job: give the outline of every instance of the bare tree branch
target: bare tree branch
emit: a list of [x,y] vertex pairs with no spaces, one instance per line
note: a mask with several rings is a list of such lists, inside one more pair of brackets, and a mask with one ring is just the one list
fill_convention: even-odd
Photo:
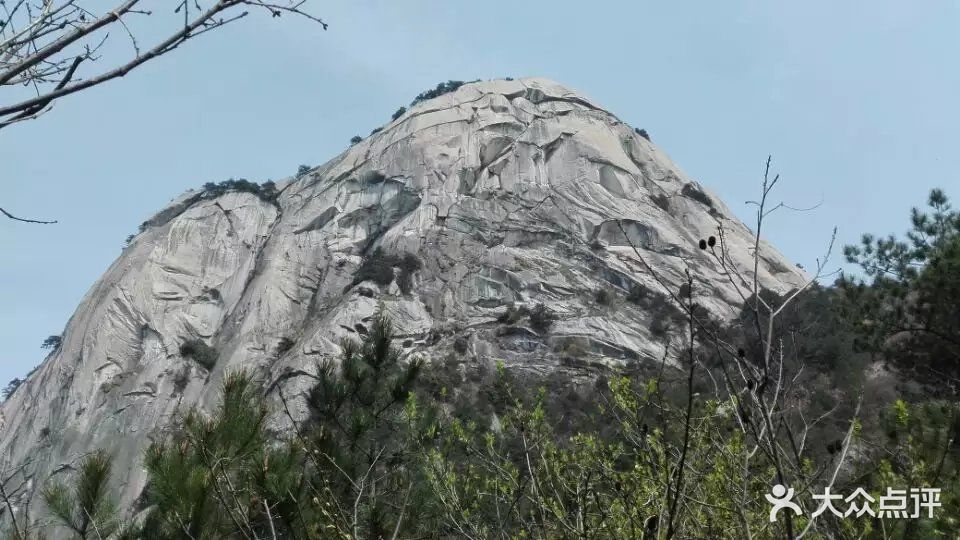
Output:
[[[21,121],[32,119],[47,111],[57,99],[123,76],[145,63],[171,52],[190,39],[244,18],[253,10],[264,10],[273,18],[288,14],[304,18],[327,29],[327,22],[303,10],[306,0],[292,0],[282,3],[259,0],[208,0],[208,7],[202,10],[199,0],[182,1],[171,13],[163,14],[137,9],[140,0],[126,0],[115,7],[96,14],[78,5],[76,0],[19,0],[12,7],[0,4],[0,91],[17,86],[27,86],[34,90],[34,97],[25,98],[17,92],[0,95],[0,129]],[[140,41],[127,20],[135,16],[151,17],[151,26],[157,28],[168,27],[164,38],[151,47],[141,51]],[[105,59],[97,54],[110,35],[111,28],[123,32],[132,42],[132,55],[125,57],[119,52],[108,52]],[[85,73],[78,73],[82,63]]]
[[49,221],[37,220],[22,218],[12,215],[4,209],[0,207],[0,213],[1,213],[10,219],[14,220],[28,223],[43,224],[54,224],[59,222],[55,220]]

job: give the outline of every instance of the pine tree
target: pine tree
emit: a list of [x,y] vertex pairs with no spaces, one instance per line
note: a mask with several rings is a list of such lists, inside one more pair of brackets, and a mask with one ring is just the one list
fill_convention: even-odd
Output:
[[73,536],[80,539],[93,538],[109,538],[118,528],[116,508],[109,495],[109,486],[112,458],[104,452],[96,451],[85,457],[81,463],[79,469],[69,485],[58,481],[52,481],[43,488],[42,497],[52,517],[62,526],[70,530]]
[[880,238],[868,234],[863,236],[860,246],[847,246],[844,251],[848,261],[859,265],[866,278],[844,278],[839,282],[846,295],[848,316],[856,326],[861,336],[859,343],[864,349],[880,353],[900,368],[923,380],[934,381],[942,388],[944,382],[950,382],[953,393],[960,392],[960,213],[952,209],[948,199],[942,190],[933,189],[928,198],[929,212],[913,208],[911,215],[912,227],[904,239],[894,237]]
[[316,466],[314,485],[334,510],[322,519],[342,535],[363,538],[391,537],[395,530],[402,531],[423,520],[414,517],[418,491],[426,486],[415,478],[419,438],[428,432],[429,419],[419,410],[411,392],[423,364],[417,358],[404,363],[400,350],[392,345],[393,331],[391,323],[383,314],[377,314],[367,339],[361,343],[345,341],[339,365],[329,362],[319,366],[318,382],[311,392],[308,401],[311,411],[309,434]]

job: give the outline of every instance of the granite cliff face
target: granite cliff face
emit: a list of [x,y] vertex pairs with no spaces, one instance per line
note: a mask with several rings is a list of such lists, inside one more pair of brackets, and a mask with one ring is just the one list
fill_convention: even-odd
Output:
[[[696,245],[722,225],[731,257],[751,276],[752,233],[713,195],[687,177],[654,145],[589,99],[542,78],[474,83],[420,104],[321,167],[278,184],[275,197],[235,191],[186,193],[155,216],[87,294],[64,330],[62,344],[0,408],[0,460],[10,466],[30,462],[25,478],[34,489],[52,474],[66,472],[81,454],[97,447],[113,451],[122,501],[135,500],[146,482],[139,459],[152,434],[171,420],[178,408],[214,402],[223,372],[245,366],[262,376],[272,393],[282,386],[288,396],[303,389],[317,360],[338,355],[340,338],[361,336],[379,305],[394,319],[403,349],[438,364],[455,355],[468,365],[502,361],[515,368],[541,371],[586,369],[560,365],[564,352],[574,348],[582,365],[659,361],[664,347],[658,324],[661,288],[640,262],[630,243],[667,280],[678,286],[688,268],[697,282],[698,300],[719,317],[732,315],[740,297],[711,256]],[[772,248],[761,243],[760,283],[779,292],[801,283],[805,276]],[[356,280],[359,267],[379,248],[384,260],[410,253],[420,262],[416,271],[400,271],[388,285]],[[498,322],[510,305],[533,307],[541,302],[557,316],[548,332],[532,330],[526,320]],[[181,343],[197,338],[217,349],[219,360],[210,370],[180,354]],[[595,300],[598,289],[611,290],[616,300],[608,306]],[[633,303],[622,299],[634,290]]]

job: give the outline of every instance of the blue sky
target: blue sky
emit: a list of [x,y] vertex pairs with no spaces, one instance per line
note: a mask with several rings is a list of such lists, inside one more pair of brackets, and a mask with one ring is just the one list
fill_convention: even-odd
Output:
[[40,227],[0,220],[0,385],[42,361],[41,339],[60,332],[85,292],[120,253],[125,237],[163,204],[186,189],[236,176],[258,181],[291,175],[300,164],[318,165],[343,150],[353,134],[366,135],[419,92],[446,79],[546,76],[581,91],[632,125],[645,128],[689,175],[710,187],[745,220],[752,216],[744,202],[757,194],[765,157],[770,153],[784,181],[773,199],[800,207],[822,203],[815,212],[775,214],[765,236],[791,259],[811,268],[837,225],[839,244],[855,242],[861,233],[904,230],[910,206],[922,204],[930,187],[939,186],[960,199],[960,104],[960,34],[960,3],[952,1],[818,0],[803,2],[735,1],[602,1],[584,2],[314,0],[314,11],[331,23],[328,32],[301,21],[254,18],[207,36],[119,80],[64,100],[43,119],[0,131],[0,205],[14,213],[60,219],[60,224]]

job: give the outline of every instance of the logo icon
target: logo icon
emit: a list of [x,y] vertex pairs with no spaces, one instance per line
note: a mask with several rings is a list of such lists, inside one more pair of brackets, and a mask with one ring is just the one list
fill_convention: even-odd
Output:
[[777,515],[780,510],[787,509],[792,510],[797,516],[802,514],[801,508],[796,503],[792,502],[795,492],[793,488],[788,489],[780,483],[772,487],[772,493],[765,494],[765,497],[772,506],[769,516],[769,522],[777,522]]

